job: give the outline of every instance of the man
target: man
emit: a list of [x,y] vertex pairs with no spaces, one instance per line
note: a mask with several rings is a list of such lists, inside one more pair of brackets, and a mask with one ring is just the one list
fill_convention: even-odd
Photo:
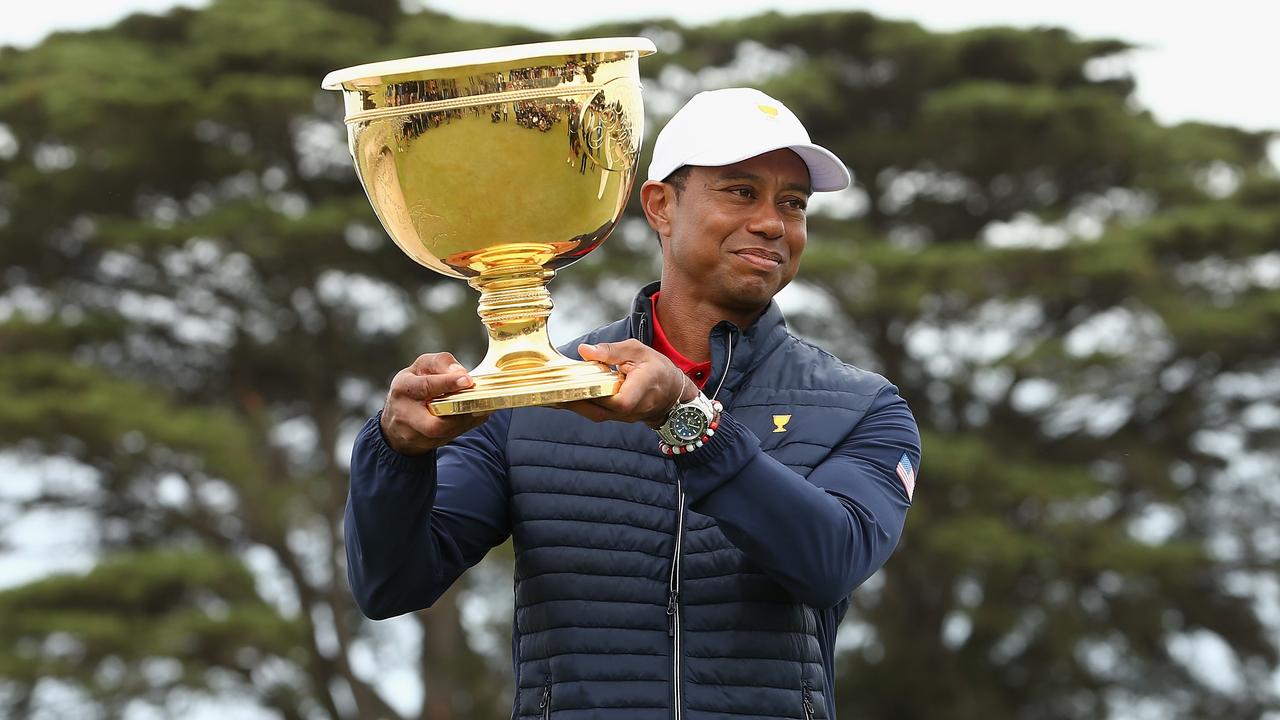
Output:
[[646,216],[659,237],[663,261],[660,283],[642,289],[631,316],[590,333],[576,347],[581,357],[614,365],[626,376],[617,396],[567,406],[499,411],[486,418],[432,416],[425,401],[471,382],[449,353],[423,355],[394,378],[384,410],[367,424],[355,444],[346,528],[351,585],[361,607],[371,618],[387,617],[427,607],[492,547],[513,536],[516,556],[514,625],[515,718],[834,718],[832,646],[851,591],[884,563],[898,542],[921,458],[916,423],[894,386],[878,375],[856,369],[788,334],[773,296],[794,278],[806,241],[805,207],[811,192],[844,189],[850,174],[832,153],[812,143],[798,119],[781,103],[753,89],[701,92],[673,117],[658,137],[641,198]]

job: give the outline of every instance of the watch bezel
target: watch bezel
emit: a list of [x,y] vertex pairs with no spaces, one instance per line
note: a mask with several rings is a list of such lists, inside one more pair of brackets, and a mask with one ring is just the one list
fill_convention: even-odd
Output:
[[[668,415],[667,419],[656,431],[661,441],[669,446],[682,446],[695,444],[701,440],[711,426],[716,414],[715,404],[700,393],[689,401],[678,404]],[[692,426],[698,428],[696,435],[686,436],[676,434],[674,427],[677,422],[685,419]]]
[[[706,415],[700,407],[691,404],[678,407],[669,415],[666,425],[668,426],[670,435],[675,439],[684,443],[689,443],[700,439],[709,426],[711,418]],[[692,433],[681,433],[676,429],[686,422],[694,429]]]

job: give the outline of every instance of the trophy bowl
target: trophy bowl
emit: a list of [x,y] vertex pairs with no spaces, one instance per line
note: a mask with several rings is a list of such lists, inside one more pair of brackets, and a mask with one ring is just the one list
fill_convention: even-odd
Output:
[[638,60],[656,50],[645,38],[603,38],[522,45],[433,55],[367,64],[335,71],[324,77],[322,88],[343,91],[349,145],[356,171],[379,220],[398,247],[413,260],[441,274],[465,280],[480,293],[478,313],[489,334],[488,353],[470,373],[475,385],[429,402],[429,410],[438,415],[490,412],[502,408],[559,403],[613,395],[622,377],[604,364],[567,359],[551,345],[546,329],[553,302],[546,287],[555,272],[590,253],[609,235],[621,216],[634,182],[644,123]]

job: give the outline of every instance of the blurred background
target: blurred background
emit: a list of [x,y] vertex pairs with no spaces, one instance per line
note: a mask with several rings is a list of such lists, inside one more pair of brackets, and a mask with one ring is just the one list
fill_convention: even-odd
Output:
[[[163,0],[6,6],[0,53],[0,716],[16,718],[499,718],[510,712],[510,547],[497,549],[430,610],[375,624],[361,618],[347,590],[340,526],[353,433],[379,406],[390,376],[421,352],[447,349],[474,364],[485,342],[469,288],[413,264],[384,236],[350,167],[339,96],[318,89],[327,71],[374,60],[569,37],[646,35],[661,51],[642,61],[649,128],[642,169],[657,127],[698,90],[750,83],[784,100],[855,172],[855,187],[813,202],[805,266],[779,299],[795,332],[897,383],[919,418],[926,443],[918,495],[897,555],[856,593],[839,639],[837,702],[842,719],[1280,719],[1280,173],[1277,11],[1228,1],[1192,10],[1089,1],[1035,15],[1028,3],[794,3],[785,15],[748,2],[587,9],[566,4],[470,2],[459,8],[394,0],[214,0],[177,7]],[[552,282],[558,342],[620,314],[658,268],[653,238],[635,206],[606,244]]]

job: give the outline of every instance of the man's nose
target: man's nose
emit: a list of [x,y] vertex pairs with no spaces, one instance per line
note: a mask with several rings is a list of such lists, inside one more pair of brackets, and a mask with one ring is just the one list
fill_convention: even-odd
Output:
[[785,224],[781,214],[781,210],[771,201],[760,201],[754,210],[747,226],[748,231],[771,240],[781,239],[785,231]]

